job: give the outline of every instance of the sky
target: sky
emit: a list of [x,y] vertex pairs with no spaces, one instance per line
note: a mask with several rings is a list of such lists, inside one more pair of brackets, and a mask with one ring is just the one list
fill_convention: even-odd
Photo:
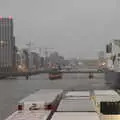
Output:
[[25,46],[30,40],[35,46],[43,48],[43,47],[54,48],[50,51],[58,51],[62,55],[68,58],[71,57],[89,58],[93,58],[97,57],[97,53],[102,50],[105,50],[105,45],[112,39],[120,39],[120,0],[0,0],[0,16],[6,17],[8,16],[12,16],[14,20],[14,32],[16,39],[16,45],[21,48]]

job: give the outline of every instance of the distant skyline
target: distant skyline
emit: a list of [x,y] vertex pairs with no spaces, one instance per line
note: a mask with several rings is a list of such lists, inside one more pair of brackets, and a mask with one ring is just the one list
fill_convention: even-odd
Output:
[[36,46],[54,48],[54,50],[59,52],[62,56],[63,55],[68,58],[76,57],[85,58],[93,58],[97,57],[98,52],[102,50],[102,51],[105,50],[105,45],[112,39],[120,39],[120,0],[0,0],[0,16],[6,17],[11,16],[13,17],[14,21],[14,30],[16,41],[16,45],[20,47],[24,47],[29,41],[33,41]]

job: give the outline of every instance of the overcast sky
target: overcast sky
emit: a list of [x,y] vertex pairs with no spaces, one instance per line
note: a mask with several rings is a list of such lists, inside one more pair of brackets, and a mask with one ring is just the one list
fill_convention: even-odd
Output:
[[104,50],[106,45],[111,39],[115,38],[119,39],[120,37],[120,0],[0,0],[0,15],[5,17],[8,16],[13,16],[14,20],[14,28],[16,40],[16,44],[20,46],[18,47],[22,47],[30,40],[34,42],[37,46],[44,47],[54,48],[54,50],[59,51],[61,55],[63,55],[67,57],[74,57],[79,56],[83,58],[84,57],[96,57],[99,50]]

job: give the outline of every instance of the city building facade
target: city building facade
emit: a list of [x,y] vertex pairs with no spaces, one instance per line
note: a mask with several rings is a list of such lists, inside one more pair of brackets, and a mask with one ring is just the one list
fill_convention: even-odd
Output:
[[11,72],[16,70],[16,66],[15,62],[16,60],[15,61],[16,56],[15,58],[16,53],[15,40],[13,28],[13,21],[12,17],[4,18],[0,17],[0,72]]
[[18,50],[16,54],[16,63],[17,71],[20,72],[28,72],[29,68],[29,64],[28,51],[25,49],[20,49],[22,50]]

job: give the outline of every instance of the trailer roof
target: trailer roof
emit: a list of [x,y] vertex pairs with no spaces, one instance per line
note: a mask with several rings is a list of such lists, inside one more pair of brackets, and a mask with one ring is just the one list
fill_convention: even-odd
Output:
[[59,89],[61,90],[53,89],[44,89],[39,91],[38,91],[32,94],[27,97],[26,97],[19,102],[20,103],[24,103],[25,105],[25,102],[31,102],[29,101],[34,102],[40,102],[45,103],[43,102],[48,103],[50,103],[54,101],[58,95],[62,94],[63,90]]
[[69,91],[68,94],[67,92],[65,96],[70,96],[77,97],[80,96],[78,97],[82,96],[85,97],[85,96],[89,97],[90,95],[89,91]]
[[84,99],[90,100],[90,97],[85,97],[87,96],[83,97],[79,96],[81,97],[77,96],[79,97],[74,97],[68,96],[63,98],[65,100],[83,100],[81,99],[85,100]]
[[102,96],[105,95],[118,95],[119,96],[117,92],[113,90],[94,90],[95,95],[97,96],[102,95]]
[[120,101],[120,96],[114,95],[115,96],[110,95],[112,96],[109,95],[105,95],[107,96],[96,96],[96,101],[99,102],[106,101],[111,102],[116,101]]
[[50,111],[44,111],[38,110],[36,111],[25,111],[19,112],[17,111],[7,118],[6,120],[45,120],[49,117],[50,113]]
[[94,113],[90,112],[56,112],[53,116],[51,120],[99,120],[99,116],[98,118],[97,113],[93,112]]
[[91,101],[87,99],[77,99],[79,100],[75,99],[77,100],[61,100],[61,101],[58,107],[57,111],[64,112],[68,111],[67,112],[71,111],[76,112],[77,111],[78,112],[82,111],[80,112],[91,112],[95,111],[95,109],[93,105],[92,101]]

